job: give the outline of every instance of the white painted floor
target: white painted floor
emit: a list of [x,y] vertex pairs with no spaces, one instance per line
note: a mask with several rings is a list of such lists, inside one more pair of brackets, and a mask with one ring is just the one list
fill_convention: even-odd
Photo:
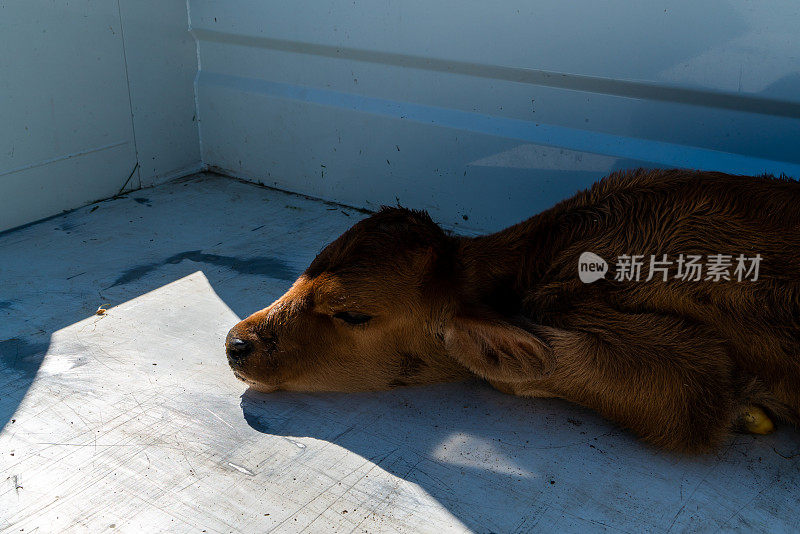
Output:
[[[429,532],[748,531],[795,532],[800,530],[800,433],[785,427],[768,437],[736,436],[716,455],[688,458],[657,452],[587,411],[559,401],[515,399],[475,383],[357,395],[258,394],[248,391],[228,370],[222,343],[229,326],[281,294],[321,248],[363,215],[355,211],[206,174],[107,201],[0,236],[0,532],[266,532]],[[99,305],[109,305],[106,315],[94,315]]]

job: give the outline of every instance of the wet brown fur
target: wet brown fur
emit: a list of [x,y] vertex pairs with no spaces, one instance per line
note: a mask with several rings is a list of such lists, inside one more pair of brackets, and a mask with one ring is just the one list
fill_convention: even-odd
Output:
[[[252,357],[233,368],[241,378],[260,389],[333,390],[373,390],[481,376],[503,391],[524,396],[556,396],[589,407],[660,447],[691,452],[713,450],[733,428],[748,405],[762,406],[778,421],[800,424],[800,184],[793,180],[677,170],[640,170],[613,174],[588,189],[521,223],[494,234],[473,238],[448,235],[423,212],[389,207],[355,225],[321,252],[304,274],[280,300],[237,325],[232,332],[256,344]],[[589,250],[610,262],[623,254],[666,255],[673,260],[681,254],[762,256],[758,281],[664,281],[615,282],[612,274],[590,285],[578,279],[578,256]],[[340,311],[356,311],[374,316],[366,325],[349,325],[333,316]]]

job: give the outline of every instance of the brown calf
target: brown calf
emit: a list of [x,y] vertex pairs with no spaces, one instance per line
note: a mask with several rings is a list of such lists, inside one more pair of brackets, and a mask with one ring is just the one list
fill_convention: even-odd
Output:
[[[524,396],[556,396],[587,406],[658,446],[681,451],[704,451],[717,447],[728,432],[739,427],[758,433],[772,429],[769,417],[800,425],[800,183],[791,180],[704,172],[642,170],[611,175],[589,189],[528,220],[495,234],[473,238],[453,236],[443,231],[423,212],[388,207],[360,222],[326,247],[282,298],[236,325],[227,338],[228,359],[237,376],[259,390],[344,391],[371,390],[458,380],[477,374],[502,391]],[[579,257],[590,251],[614,265],[633,255],[644,256],[640,280],[618,279],[612,266],[604,278],[585,284],[579,277]],[[699,255],[706,267],[699,280],[687,279],[688,263],[677,264]],[[673,266],[647,280],[651,254],[660,262],[665,254]],[[719,254],[732,264],[723,276],[715,275],[709,263]],[[747,262],[749,273],[736,270],[740,254]],[[756,279],[753,258],[761,256]]]

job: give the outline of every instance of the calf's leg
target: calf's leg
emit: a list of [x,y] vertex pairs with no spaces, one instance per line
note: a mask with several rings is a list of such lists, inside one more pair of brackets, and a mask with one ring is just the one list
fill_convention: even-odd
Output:
[[[609,309],[594,308],[594,312],[581,312],[559,320],[560,328],[539,327],[535,333],[527,331],[519,344],[512,341],[520,328],[515,326],[503,333],[496,331],[504,326],[496,321],[477,329],[475,319],[465,323],[453,322],[453,329],[466,328],[468,332],[455,332],[446,337],[450,354],[479,375],[520,395],[541,396],[549,394],[586,406],[636,433],[646,441],[663,448],[689,452],[702,452],[714,449],[734,427],[746,407],[736,399],[734,371],[725,343],[707,327],[676,317],[650,313],[624,313]],[[495,339],[501,340],[500,347],[492,346]],[[758,414],[760,423],[769,419]],[[535,343],[528,336],[536,337]]]

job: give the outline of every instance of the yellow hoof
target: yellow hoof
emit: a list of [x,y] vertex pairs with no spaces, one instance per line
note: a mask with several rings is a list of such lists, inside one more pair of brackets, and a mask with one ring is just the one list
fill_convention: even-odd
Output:
[[742,414],[742,419],[747,432],[755,434],[768,434],[774,431],[775,428],[773,423],[766,413],[759,407],[754,406],[750,406],[745,408]]

